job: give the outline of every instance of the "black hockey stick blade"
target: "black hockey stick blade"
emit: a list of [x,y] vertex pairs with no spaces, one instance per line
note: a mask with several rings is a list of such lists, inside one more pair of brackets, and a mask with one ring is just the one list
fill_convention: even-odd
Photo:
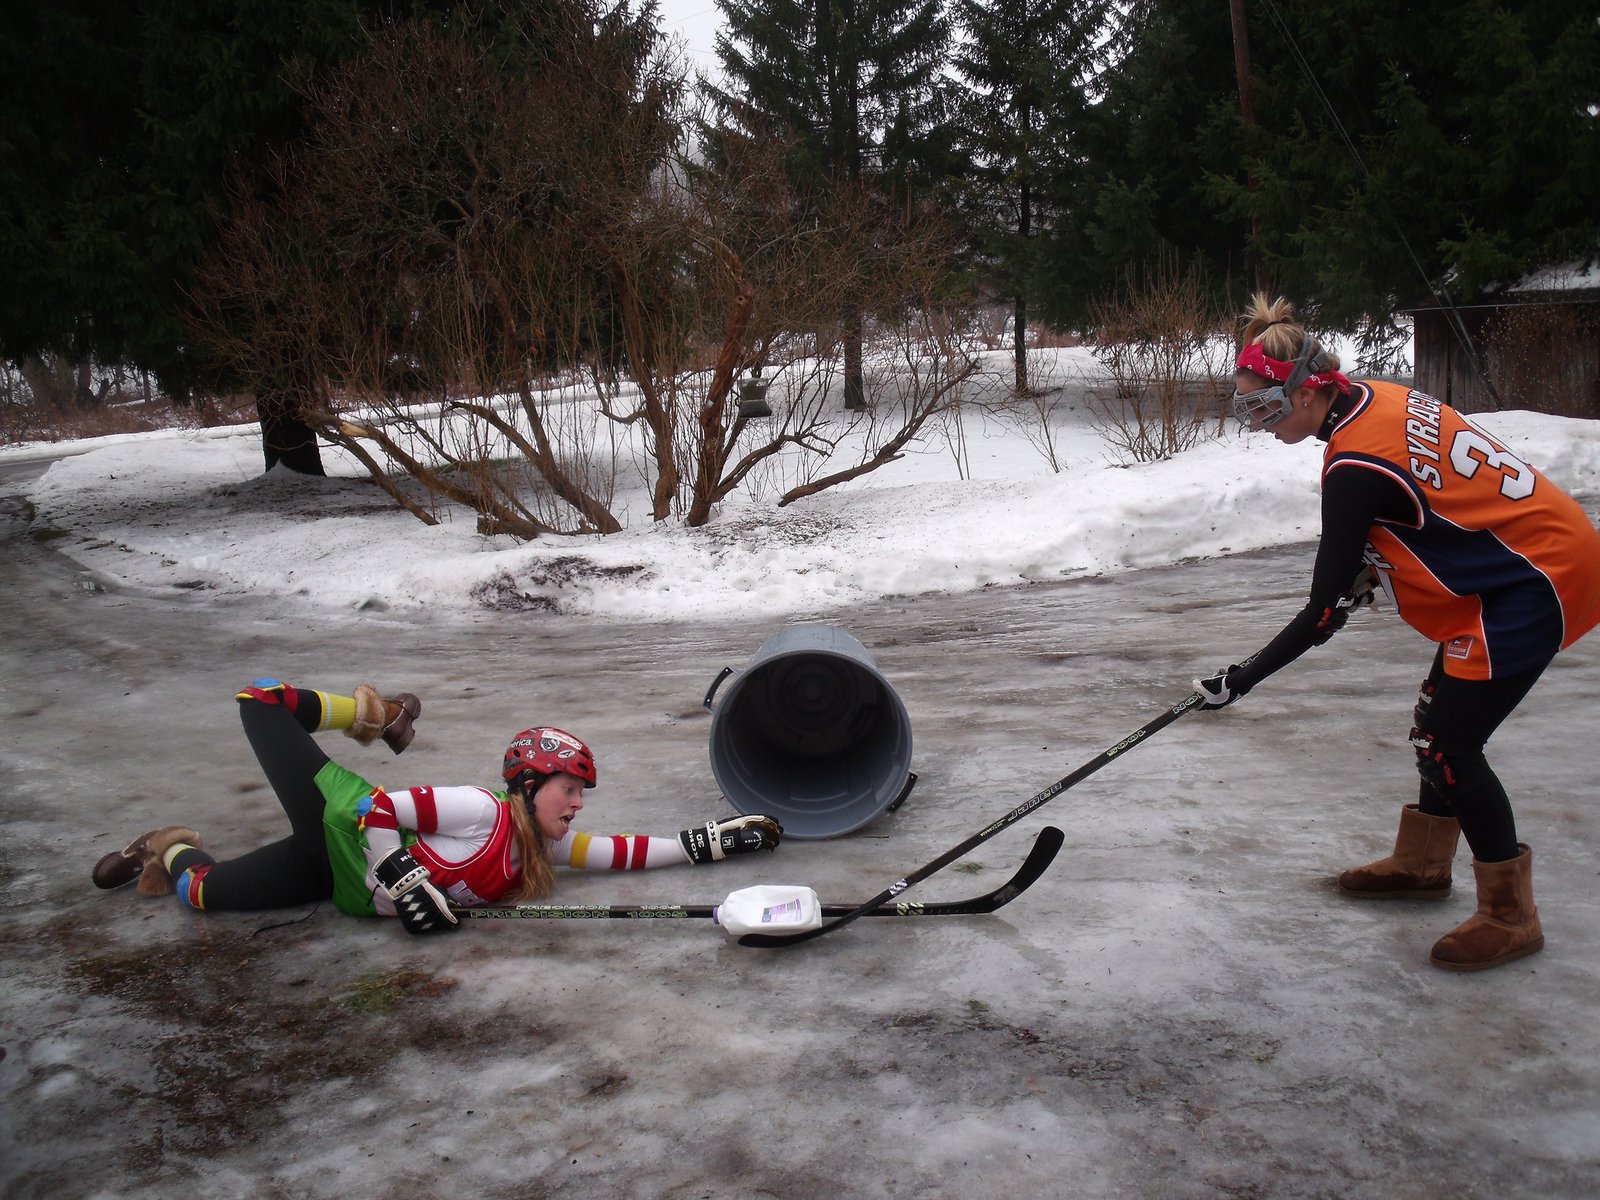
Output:
[[[1053,861],[1064,843],[1064,832],[1049,825],[1040,830],[1024,863],[1002,886],[981,895],[961,900],[922,902],[901,901],[874,909],[862,915],[878,917],[910,917],[982,915],[992,913],[1008,904],[1040,878]],[[481,919],[714,919],[716,905],[672,905],[530,904],[451,908],[457,917]],[[857,911],[857,905],[831,904],[820,907],[824,918],[835,918]]]
[[[928,902],[900,901],[873,909],[867,916],[886,915],[918,916],[925,915],[977,915],[993,913],[1013,900],[1041,877],[1054,860],[1064,843],[1064,831],[1054,826],[1045,826],[1038,833],[1027,857],[1010,879],[998,888],[981,896],[959,901],[932,901]],[[823,916],[828,917],[842,917],[854,910],[841,906],[823,906]]]
[[827,934],[892,901],[903,892],[965,854],[1133,748],[1161,729],[1204,703],[1204,698],[1196,691],[1078,768],[929,863],[906,876],[856,910],[817,928],[787,935],[751,933],[737,939],[740,946],[768,948],[796,945]]

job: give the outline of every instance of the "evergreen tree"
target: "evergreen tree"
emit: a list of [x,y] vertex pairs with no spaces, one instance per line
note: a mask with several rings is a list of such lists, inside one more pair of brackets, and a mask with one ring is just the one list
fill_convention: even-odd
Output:
[[[870,179],[887,183],[887,193],[905,201],[907,190],[934,174],[930,164],[940,155],[941,97],[936,75],[945,60],[950,28],[937,0],[718,0],[727,24],[716,46],[729,87],[712,91],[733,122],[720,136],[782,136],[793,140],[792,170],[803,194],[819,195],[829,187],[852,188]],[[844,313],[845,407],[860,407],[864,396],[861,352],[863,314],[846,300]]]
[[1028,389],[1026,348],[1030,298],[1037,288],[1037,239],[1055,225],[1047,197],[1065,192],[1065,177],[1074,169],[1076,144],[1085,123],[1089,94],[1099,75],[1112,8],[1102,0],[957,0],[956,17],[965,37],[955,53],[955,67],[969,87],[959,127],[972,168],[960,195],[979,246],[1012,300],[1014,386],[1020,394]]
[[1233,212],[1254,215],[1262,230],[1262,249],[1284,289],[1317,297],[1325,320],[1348,327],[1447,285],[1460,299],[1546,264],[1591,259],[1600,251],[1600,120],[1600,30],[1592,0],[1502,4],[1484,0],[1434,0],[1426,5],[1338,4],[1314,0],[1292,6],[1262,0],[1250,7],[1259,128],[1245,132],[1261,185],[1252,193],[1232,172],[1218,172],[1213,194]]
[[[109,6],[92,0],[53,0],[49,5],[8,4],[0,28],[0,131],[0,278],[0,355],[12,360],[47,353],[151,369],[167,391],[182,397],[194,380],[182,312],[196,265],[214,234],[216,213],[230,169],[284,143],[297,132],[299,105],[291,75],[337,59],[358,45],[362,18],[380,19],[402,5],[364,0],[139,0]],[[321,473],[315,440],[283,405],[263,396],[261,403],[268,466],[285,454],[296,469]]]
[[1046,201],[1057,215],[1049,238],[1041,246],[1040,298],[1053,321],[1073,327],[1089,320],[1095,303],[1106,298],[1134,276],[1178,262],[1196,267],[1220,289],[1241,265],[1248,223],[1243,216],[1227,216],[1207,191],[1207,172],[1221,164],[1239,164],[1238,104],[1227,6],[1212,0],[1140,0],[1120,9],[1120,22],[1105,46],[1107,65],[1094,82],[1091,100],[1072,139],[1068,168],[1046,178]]
[[115,348],[138,327],[138,304],[143,282],[137,245],[128,246],[127,227],[138,223],[138,203],[129,190],[138,162],[129,152],[141,139],[136,107],[129,102],[130,81],[138,76],[137,21],[132,9],[64,0],[52,5],[8,4],[0,28],[0,58],[8,65],[0,75],[0,278],[0,354],[13,361],[55,351],[86,362],[97,341]]
[[1202,264],[1235,294],[1256,283],[1242,271],[1248,251],[1261,257],[1274,290],[1291,295],[1307,315],[1332,329],[1355,330],[1435,291],[1461,298],[1542,265],[1592,259],[1600,248],[1600,120],[1600,32],[1591,0],[1504,4],[1486,0],[1439,0],[1403,7],[1372,0],[1246,0],[1255,121],[1241,119],[1230,14],[1213,0],[1141,0],[1132,6],[1085,140],[1088,188],[1052,197],[1066,215],[1051,246],[1053,298],[1065,314],[1074,309],[1071,287],[1101,289],[1126,266],[1171,257]]

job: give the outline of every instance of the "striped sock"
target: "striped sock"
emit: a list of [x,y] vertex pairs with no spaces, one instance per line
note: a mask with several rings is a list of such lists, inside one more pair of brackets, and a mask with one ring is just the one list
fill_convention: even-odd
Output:
[[175,891],[180,902],[191,908],[203,911],[203,880],[215,861],[206,852],[188,843],[178,842],[171,846],[162,856],[162,864],[174,882]]
[[351,729],[355,721],[357,708],[354,698],[318,691],[314,693],[320,703],[321,716],[315,731]]
[[[203,850],[189,843],[179,842],[173,844],[162,856],[163,867],[171,874],[193,867],[213,864],[215,860]],[[178,857],[185,854],[190,856],[181,865],[177,861]]]
[[203,891],[205,877],[211,869],[211,865],[207,864],[184,870],[174,881],[175,891],[180,903],[194,910],[204,911],[205,907]]
[[356,720],[357,706],[354,698],[308,689],[299,689],[271,678],[261,678],[253,681],[235,695],[241,701],[249,700],[283,707],[296,717],[302,727],[313,733],[331,730],[349,730]]

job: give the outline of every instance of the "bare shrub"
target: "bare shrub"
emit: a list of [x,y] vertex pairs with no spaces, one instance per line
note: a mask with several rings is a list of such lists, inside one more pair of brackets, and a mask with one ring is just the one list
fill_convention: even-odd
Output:
[[1083,344],[1082,335],[1072,331],[1056,329],[1052,327],[1034,323],[1029,326],[1029,345],[1036,349],[1074,348]]
[[1595,368],[1600,355],[1600,304],[1552,303],[1511,303],[1494,311],[1486,329],[1487,365],[1503,407],[1585,418],[1600,417],[1600,377]]
[[978,335],[984,348],[991,351],[1000,349],[1005,343],[1012,313],[1010,307],[996,303],[985,303],[977,311]]
[[[312,129],[303,147],[263,177],[239,180],[214,258],[202,269],[193,322],[202,346],[258,388],[289,391],[301,416],[322,436],[348,450],[398,502],[427,522],[439,502],[476,509],[482,531],[528,538],[551,532],[613,532],[621,527],[592,471],[593,421],[569,418],[571,400],[542,386],[553,374],[584,364],[595,378],[612,378],[617,308],[592,232],[615,211],[632,211],[674,134],[671,109],[681,82],[654,53],[652,25],[574,6],[507,6],[498,13],[494,42],[469,19],[446,29],[424,20],[391,23],[373,34],[370,50],[306,89]],[[411,475],[435,498],[432,507],[408,499],[390,473]]]
[[971,469],[966,427],[967,405],[963,403],[950,406],[940,417],[936,426],[956,466],[958,478],[967,479],[971,477]]
[[1059,432],[1063,413],[1074,405],[1081,392],[1077,385],[1070,386],[1061,378],[1049,383],[1057,356],[1046,350],[1031,348],[1027,353],[1026,378],[1033,382],[1020,392],[1008,381],[1014,378],[1014,372],[1006,372],[1003,378],[996,374],[990,381],[981,404],[982,409],[1025,439],[1044,461],[1053,473],[1060,474],[1064,469],[1059,442]]
[[254,416],[235,396],[179,403],[155,388],[147,375],[121,367],[91,369],[96,398],[85,404],[76,398],[76,382],[80,376],[78,365],[54,359],[33,359],[19,367],[8,365],[0,368],[0,443],[56,442],[165,429],[198,428],[244,423]]
[[[859,420],[874,432],[863,470],[889,461],[953,392],[958,338],[938,326],[959,304],[948,296],[949,237],[935,221],[887,212],[867,190],[844,188],[798,200],[781,166],[787,146],[753,139],[732,145],[715,169],[695,161],[681,69],[658,52],[653,26],[622,11],[585,17],[507,4],[506,18],[521,40],[501,38],[491,52],[473,30],[402,21],[374,33],[371,50],[307,91],[313,127],[303,150],[237,188],[215,259],[203,270],[194,323],[203,345],[261,386],[286,391],[318,433],[348,450],[398,502],[427,522],[448,502],[477,510],[480,530],[529,538],[547,533],[614,532],[623,526],[613,509],[626,445],[648,494],[649,518],[699,524],[764,461],[788,449],[817,454],[834,446],[840,418],[821,409],[835,375],[835,349],[849,340],[837,314],[857,308],[905,327],[897,352],[917,381]],[[738,409],[737,380],[758,365],[774,379],[772,420],[757,422]],[[392,475],[417,479],[431,499],[420,503]]]
[[[932,212],[886,214],[870,191],[857,187],[833,192],[828,210],[830,232],[805,273],[862,301],[875,318],[867,323],[861,363],[864,406],[831,437],[821,422],[825,387],[811,392],[814,403],[805,410],[811,422],[800,443],[832,453],[846,431],[859,439],[860,450],[853,464],[789,488],[779,500],[781,506],[866,474],[900,458],[908,446],[934,430],[941,419],[959,412],[969,380],[978,372],[981,334],[970,294],[956,287],[952,264],[957,234]],[[799,276],[794,282],[804,294],[815,344],[845,345],[847,331],[828,316],[842,309]]]
[[1121,289],[1093,306],[1095,357],[1111,377],[1109,390],[1091,389],[1088,396],[1098,427],[1124,461],[1145,462],[1167,458],[1193,445],[1204,436],[1209,422],[1223,420],[1232,347],[1223,335],[1227,319],[1211,297],[1199,270],[1164,262],[1144,272],[1130,272]]

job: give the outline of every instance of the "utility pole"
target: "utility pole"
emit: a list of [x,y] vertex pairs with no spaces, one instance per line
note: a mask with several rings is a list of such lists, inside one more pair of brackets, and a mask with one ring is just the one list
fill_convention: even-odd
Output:
[[[1251,72],[1249,36],[1245,17],[1244,0],[1229,0],[1241,116],[1246,129],[1256,128]],[[1246,251],[1246,267],[1255,280],[1256,289],[1264,293],[1270,292],[1270,283],[1264,262],[1259,251],[1259,217],[1252,211],[1249,246]],[[1253,166],[1247,166],[1247,185],[1252,194],[1257,190],[1258,182]]]

